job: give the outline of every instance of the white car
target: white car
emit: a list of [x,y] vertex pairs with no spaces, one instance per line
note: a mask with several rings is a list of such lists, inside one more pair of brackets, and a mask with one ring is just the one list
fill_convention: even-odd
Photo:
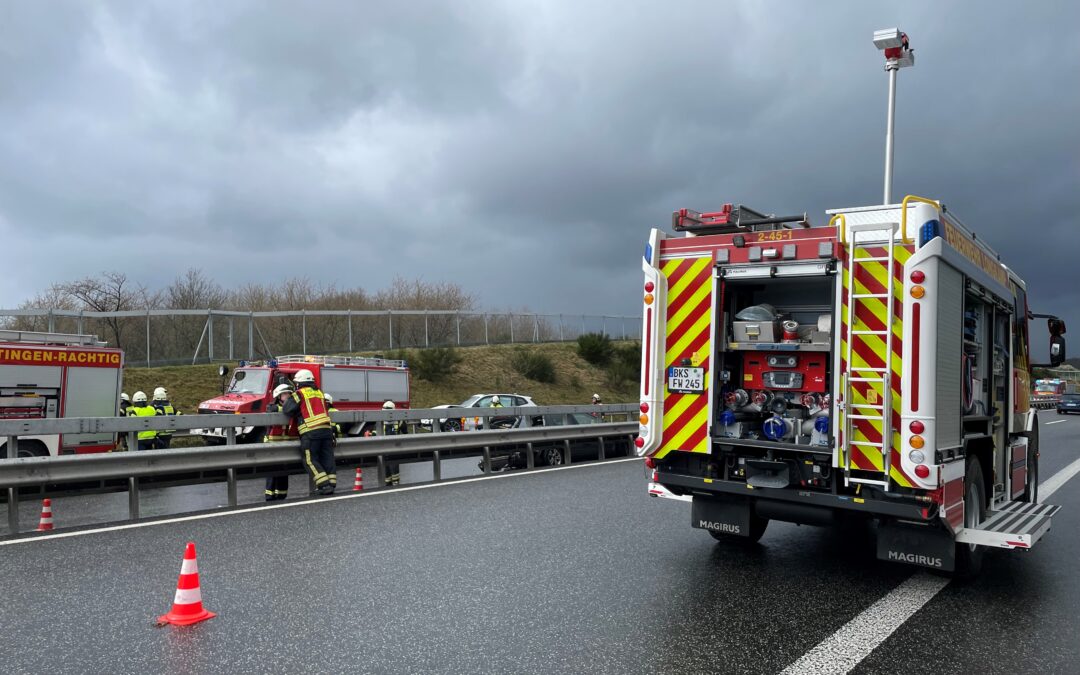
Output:
[[[530,397],[518,394],[497,394],[488,393],[474,395],[459,404],[446,404],[433,407],[439,409],[491,408],[494,397],[498,396],[503,407],[536,407],[535,403]],[[468,416],[466,411],[462,409],[462,414],[455,417],[441,418],[439,422],[442,431],[456,431],[484,428],[484,418],[476,418]],[[513,417],[491,417],[489,427],[494,428],[510,428],[518,426],[520,419]],[[426,419],[420,421],[423,426],[431,427],[434,420]]]

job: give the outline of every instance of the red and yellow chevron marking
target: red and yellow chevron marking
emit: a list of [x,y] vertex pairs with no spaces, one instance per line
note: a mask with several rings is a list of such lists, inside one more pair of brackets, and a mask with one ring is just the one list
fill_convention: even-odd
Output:
[[[846,272],[843,277],[841,321],[841,372],[848,377],[880,377],[882,374],[864,369],[885,367],[886,336],[852,334],[861,330],[884,331],[888,323],[886,300],[877,298],[851,298]],[[843,439],[844,419],[839,419],[841,459],[844,463],[845,452],[851,452],[851,468],[867,471],[884,472],[884,460],[881,448],[858,443],[882,443],[882,409],[871,407],[884,405],[886,391],[880,382],[851,382],[851,398],[847,403],[847,413],[879,419],[852,419],[852,439]],[[914,251],[914,246],[894,246],[893,281],[892,352],[890,382],[892,426],[892,436],[888,445],[890,450],[890,478],[900,486],[911,487],[915,484],[901,469],[900,455],[901,449],[901,405],[903,318],[903,266]],[[885,262],[865,260],[855,268],[855,294],[887,294],[889,271]],[[854,248],[855,259],[885,257],[889,253],[884,246]],[[848,339],[852,340],[852,364],[846,361]]]
[[707,430],[708,424],[708,398],[711,385],[709,376],[711,345],[712,299],[712,256],[707,257],[674,259],[663,262],[661,271],[668,279],[668,292],[666,312],[665,370],[689,357],[694,366],[705,369],[705,392],[701,394],[686,394],[664,391],[662,443],[655,456],[659,458],[674,450],[708,453],[709,449]]

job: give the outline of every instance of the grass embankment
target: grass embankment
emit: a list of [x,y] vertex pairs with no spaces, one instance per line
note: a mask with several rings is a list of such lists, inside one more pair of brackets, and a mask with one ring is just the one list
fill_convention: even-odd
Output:
[[[637,383],[614,384],[607,372],[586,362],[578,355],[574,343],[551,343],[530,345],[498,345],[460,348],[456,351],[462,358],[454,373],[439,383],[432,383],[413,375],[411,379],[412,408],[424,408],[436,405],[459,402],[476,393],[518,393],[530,396],[540,405],[589,404],[592,393],[600,393],[606,403],[630,401],[636,399]],[[153,368],[127,368],[124,374],[124,389],[129,395],[141,390],[151,397],[154,387],[163,386],[168,389],[173,404],[187,414],[195,414],[198,403],[220,394],[221,386],[217,373],[218,365],[196,365]],[[533,350],[551,359],[556,373],[555,382],[550,384],[530,380],[515,371],[511,364],[511,356],[519,349]]]

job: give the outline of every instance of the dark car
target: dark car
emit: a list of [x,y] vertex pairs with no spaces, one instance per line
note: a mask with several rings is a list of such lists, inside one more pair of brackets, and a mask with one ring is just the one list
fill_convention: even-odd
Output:
[[1076,413],[1080,413],[1080,393],[1069,393],[1063,395],[1057,405],[1057,414]]
[[[560,466],[565,464],[565,445],[561,442],[534,443],[534,466]],[[540,421],[546,427],[590,425],[605,421],[598,414],[584,413],[572,413],[563,415],[543,415]],[[571,459],[573,463],[599,459],[600,441],[596,438],[582,438],[571,441]],[[524,450],[516,450],[503,453],[493,448],[492,470],[504,470],[522,468],[528,466]],[[604,450],[605,458],[628,455],[630,443],[628,438],[609,438],[604,439]]]

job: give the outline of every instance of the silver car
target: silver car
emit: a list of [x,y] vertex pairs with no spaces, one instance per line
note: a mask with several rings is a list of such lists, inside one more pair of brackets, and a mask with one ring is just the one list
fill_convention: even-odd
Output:
[[[470,417],[465,409],[474,408],[491,408],[494,397],[498,396],[502,407],[536,407],[536,403],[529,396],[513,393],[484,393],[471,396],[460,404],[450,404],[434,406],[439,409],[454,409],[456,417],[439,418],[438,422],[442,431],[455,431],[479,429],[484,428],[485,419],[489,422],[490,428],[512,428],[520,425],[520,419],[511,416],[505,417],[478,418]],[[422,420],[420,424],[431,427],[434,420]],[[457,409],[462,409],[461,414],[457,414]]]

